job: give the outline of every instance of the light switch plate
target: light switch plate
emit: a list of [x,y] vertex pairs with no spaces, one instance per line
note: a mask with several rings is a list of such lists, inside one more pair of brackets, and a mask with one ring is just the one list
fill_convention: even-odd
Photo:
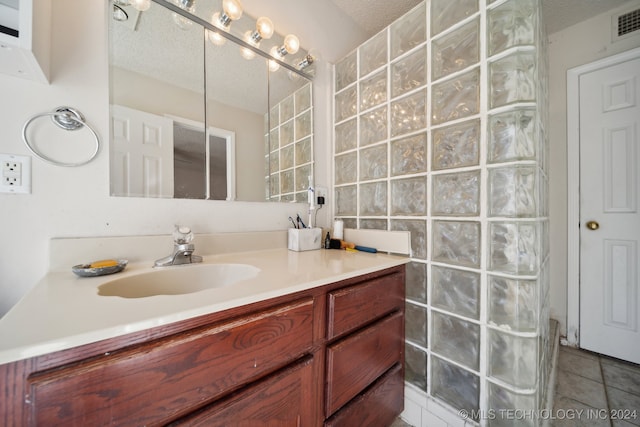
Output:
[[10,154],[0,154],[0,193],[31,194],[31,157],[27,156],[22,156]]

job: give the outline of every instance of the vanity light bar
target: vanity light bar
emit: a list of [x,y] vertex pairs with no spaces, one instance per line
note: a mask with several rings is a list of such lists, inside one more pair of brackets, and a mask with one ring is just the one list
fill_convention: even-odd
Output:
[[313,76],[283,61],[282,59],[271,56],[270,54],[247,42],[241,38],[220,29],[209,22],[197,16],[191,14],[169,1],[165,0],[150,0],[153,2],[174,12],[187,19],[189,19],[200,25],[210,31],[218,34],[225,38],[230,40],[244,48],[248,49],[270,61],[274,61],[285,68],[311,81]]

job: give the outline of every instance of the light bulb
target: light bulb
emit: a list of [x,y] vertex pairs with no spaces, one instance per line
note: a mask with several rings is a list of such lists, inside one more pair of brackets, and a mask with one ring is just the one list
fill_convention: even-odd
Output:
[[221,29],[226,30],[226,29],[222,23],[220,17],[220,12],[215,12],[212,16],[211,20],[211,24]]
[[183,30],[188,30],[193,26],[193,22],[190,20],[174,12],[173,16],[173,20],[176,25]]
[[224,12],[231,20],[238,20],[242,16],[243,12],[243,8],[241,2],[238,0],[223,0],[222,4]]
[[256,24],[256,30],[262,39],[267,39],[271,38],[274,32],[274,26],[272,21],[267,17],[258,17]]
[[321,59],[320,52],[316,49],[311,49],[304,57],[298,60],[294,61],[294,62],[300,71],[310,66]]
[[150,8],[151,4],[151,0],[131,0],[131,4],[136,10],[141,11],[146,11]]
[[[268,61],[269,71],[274,72],[278,70],[280,66],[275,60],[270,60]],[[281,55],[279,54],[279,50],[278,46],[273,46],[270,50],[270,55],[275,58],[281,58]]]
[[283,46],[277,48],[277,55],[282,58],[288,54],[294,54],[298,51],[300,46],[298,38],[294,34],[290,34],[285,37]]
[[277,46],[273,46],[270,50],[269,52],[271,56],[278,59],[282,59],[282,55],[280,53],[280,48]]
[[288,74],[289,80],[294,81],[295,81],[301,78],[299,74],[293,71],[289,70],[288,69]]
[[285,37],[284,42],[284,47],[286,51],[290,54],[295,54],[299,49],[300,45],[299,40],[295,35],[291,34],[290,34]]
[[250,60],[254,58],[256,54],[251,49],[244,47],[243,46],[240,50],[241,56],[245,59]]
[[[173,13],[173,20],[176,25],[180,28],[184,30],[190,29],[193,25],[193,21],[177,13]],[[195,0],[174,0],[174,3],[182,9],[191,14],[195,15],[196,9],[195,4]]]
[[268,63],[269,71],[273,72],[277,71],[280,67],[280,65],[274,60],[269,60]]
[[226,38],[220,34],[216,32],[212,31],[208,31],[208,38],[210,42],[217,46],[221,46],[225,44],[226,40]]
[[244,33],[244,40],[248,43],[254,46],[259,46],[259,41],[256,41],[254,37],[254,32],[250,30],[249,30]]
[[273,23],[269,18],[265,17],[259,17],[256,23],[256,30],[252,31],[251,30],[245,33],[245,40],[249,43],[257,47],[262,39],[269,39],[273,35],[274,31]]
[[[212,31],[208,31],[208,38],[210,42],[217,46],[221,46],[226,43],[226,39],[223,35],[218,32]],[[211,20],[211,24],[223,31],[227,31],[227,27],[224,27],[220,19],[220,12],[215,12],[212,16]]]

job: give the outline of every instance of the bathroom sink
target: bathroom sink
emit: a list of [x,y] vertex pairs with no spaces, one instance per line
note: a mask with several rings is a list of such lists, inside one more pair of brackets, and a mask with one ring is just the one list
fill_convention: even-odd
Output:
[[209,289],[226,287],[243,280],[255,277],[260,270],[254,266],[242,264],[199,264],[175,267],[168,267],[134,275],[114,279],[99,286],[98,294],[102,296],[116,296],[124,298],[141,298],[162,295],[180,295],[198,292]]

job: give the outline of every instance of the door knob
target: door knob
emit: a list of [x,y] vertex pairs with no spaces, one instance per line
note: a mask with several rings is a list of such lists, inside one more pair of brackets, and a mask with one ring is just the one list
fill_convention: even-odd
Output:
[[586,227],[591,230],[595,231],[596,230],[600,227],[598,222],[596,221],[589,221],[586,223]]

